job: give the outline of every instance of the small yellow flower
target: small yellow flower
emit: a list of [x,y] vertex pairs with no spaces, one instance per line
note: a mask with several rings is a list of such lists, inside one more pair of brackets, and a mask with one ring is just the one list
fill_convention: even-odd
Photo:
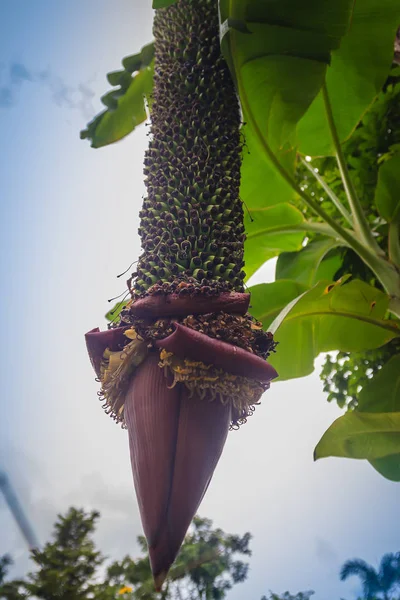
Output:
[[132,588],[128,586],[123,586],[119,591],[119,595],[123,595],[127,593],[132,592]]

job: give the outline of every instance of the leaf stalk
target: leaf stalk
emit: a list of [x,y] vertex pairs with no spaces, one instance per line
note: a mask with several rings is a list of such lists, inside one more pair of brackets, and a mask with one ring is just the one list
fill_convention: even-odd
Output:
[[303,221],[305,222],[287,225],[281,225],[252,233],[250,228],[247,235],[247,239],[269,234],[273,234],[283,232],[298,232],[296,231],[313,232],[330,237],[340,241],[341,245],[349,246],[346,242],[340,238],[336,232],[327,224],[323,223],[308,221]]
[[352,228],[354,223],[350,214],[340,200],[333,191],[330,187],[325,181],[315,170],[310,163],[306,161],[302,156],[301,161],[304,166],[308,169],[313,176],[318,182],[327,194],[333,203]]
[[400,268],[400,221],[393,221],[389,224],[388,243],[388,248],[389,258],[396,266]]
[[370,228],[353,182],[349,172],[335,123],[331,104],[326,84],[324,81],[322,91],[327,120],[335,150],[340,173],[344,187],[351,211],[355,232],[363,244],[371,248],[379,255],[385,255],[376,241]]

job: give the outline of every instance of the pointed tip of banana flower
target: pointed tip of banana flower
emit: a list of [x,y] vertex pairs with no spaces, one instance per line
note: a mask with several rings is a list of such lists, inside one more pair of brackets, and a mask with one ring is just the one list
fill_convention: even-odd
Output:
[[154,576],[155,591],[158,593],[161,592],[164,582],[168,574],[168,571],[163,571],[158,574],[159,575]]
[[161,591],[163,585],[168,575],[170,569],[173,564],[178,553],[183,540],[176,536],[171,535],[167,527],[164,527],[162,535],[155,545],[148,548],[150,562],[155,588],[157,592]]
[[158,365],[158,352],[149,355],[139,368],[131,383],[125,399],[125,416],[129,437],[133,477],[144,530],[148,543],[152,570],[156,586],[159,587],[178,553],[187,531],[209,484],[225,443],[231,420],[231,404],[214,401],[208,396],[201,398],[196,393],[192,394],[182,385],[169,388],[162,369]]

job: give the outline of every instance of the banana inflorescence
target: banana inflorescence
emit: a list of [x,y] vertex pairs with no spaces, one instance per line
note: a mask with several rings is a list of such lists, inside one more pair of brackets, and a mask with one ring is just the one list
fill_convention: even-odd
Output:
[[107,412],[128,429],[134,480],[156,586],[160,588],[209,483],[222,451],[229,427],[235,428],[246,421],[277,372],[265,361],[275,346],[273,339],[247,311],[251,295],[244,292],[244,239],[243,209],[239,194],[242,143],[240,129],[241,122],[238,100],[228,68],[220,52],[217,0],[180,0],[170,7],[156,11],[154,23],[155,49],[154,95],[151,107],[151,138],[145,161],[147,196],[144,200],[139,231],[143,250],[129,284],[131,299],[107,332],[94,330],[86,335],[88,350],[102,388],[100,394]]

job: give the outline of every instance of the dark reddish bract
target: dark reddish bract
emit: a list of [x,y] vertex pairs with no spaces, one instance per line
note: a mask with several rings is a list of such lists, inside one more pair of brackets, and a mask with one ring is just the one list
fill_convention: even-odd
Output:
[[277,377],[278,375],[274,367],[263,359],[252,353],[240,348],[213,338],[175,322],[175,331],[169,336],[156,342],[155,345],[165,349],[178,357],[183,359],[187,358],[216,366],[229,373],[255,379],[262,382],[268,382]]
[[250,300],[250,294],[246,293],[232,292],[227,292],[215,297],[207,297],[202,295],[196,296],[184,296],[182,297],[177,294],[172,294],[149,296],[136,300],[130,309],[131,313],[142,318],[158,318],[168,316],[186,316],[192,314],[196,314],[215,313],[220,311],[245,315],[248,309]]
[[125,401],[125,418],[129,436],[132,470],[144,531],[148,542],[150,560],[156,588],[160,589],[170,567],[174,561],[192,519],[195,514],[209,484],[225,443],[231,420],[231,405],[193,395],[181,384],[171,389],[167,387],[163,370],[158,367],[158,353],[149,355],[132,380]]
[[95,328],[85,334],[85,339],[88,352],[92,366],[99,377],[100,375],[100,366],[103,359],[103,354],[107,347],[112,351],[116,351],[121,350],[128,340],[124,333],[130,326],[124,326],[102,331],[98,328]]

